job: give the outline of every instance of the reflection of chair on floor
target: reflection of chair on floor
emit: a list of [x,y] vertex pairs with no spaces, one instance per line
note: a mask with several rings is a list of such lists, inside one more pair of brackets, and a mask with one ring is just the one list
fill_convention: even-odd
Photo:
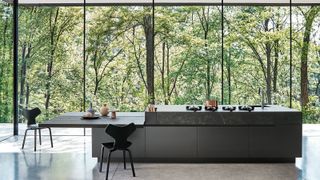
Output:
[[[35,108],[30,110],[26,109],[23,109],[22,115],[27,119],[27,128],[25,131],[24,139],[23,140],[22,149],[24,148],[26,136],[27,136],[27,132],[30,130],[34,130],[34,151],[36,151],[36,145],[37,129],[39,132],[39,141],[41,146],[41,129],[44,129],[44,127],[39,127],[37,123],[36,122],[36,117],[41,114],[41,110],[39,108]],[[52,148],[53,146],[53,145],[51,129],[48,127],[50,135],[51,145]]]
[[[51,153],[49,153],[44,156],[43,154],[37,153],[27,153],[26,155],[25,151],[22,151],[23,156],[26,167],[31,168],[33,168],[37,166],[40,167],[48,168],[49,167],[52,165],[53,158],[53,154]],[[44,159],[43,161],[42,157],[43,155]],[[48,157],[49,155],[49,159]]]
[[135,177],[135,174],[133,162],[131,151],[128,148],[133,144],[126,139],[136,130],[136,127],[134,123],[132,123],[128,125],[123,127],[119,127],[114,125],[108,125],[105,131],[107,134],[111,136],[114,140],[114,142],[101,143],[101,147],[100,162],[100,167],[99,171],[101,172],[102,171],[102,167],[104,151],[105,148],[109,149],[108,157],[107,161],[106,180],[108,179],[109,167],[110,163],[111,153],[117,150],[119,150],[123,151],[124,170],[125,168],[126,170],[126,150],[129,154],[133,176]]
[[[53,154],[51,153],[45,154],[45,155],[41,153],[25,153],[25,151],[22,151],[22,153],[24,160],[25,166],[26,170],[24,175],[25,177],[21,179],[39,179],[37,180],[43,179],[43,175],[40,173],[35,173],[35,168],[37,172],[42,172],[52,167],[53,158]],[[21,155],[19,154],[18,154],[19,156]],[[20,179],[20,178],[21,177],[17,178]],[[20,158],[19,161],[21,158],[20,156]]]

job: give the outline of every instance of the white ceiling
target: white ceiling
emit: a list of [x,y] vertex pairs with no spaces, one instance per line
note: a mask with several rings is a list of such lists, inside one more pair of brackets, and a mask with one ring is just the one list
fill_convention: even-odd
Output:
[[[30,4],[38,5],[53,4],[57,5],[61,4],[62,5],[83,4],[85,0],[18,0],[20,5],[21,4]],[[275,4],[273,5],[280,4],[287,4],[291,1],[289,0],[224,0],[225,5],[230,4],[236,5],[239,4],[239,5],[246,4]],[[221,4],[221,0],[155,0],[153,1],[157,4]],[[86,3],[91,4],[144,4],[152,4],[152,0],[86,0]],[[302,4],[309,5],[316,4],[320,5],[320,0],[292,0],[293,5],[294,4]],[[14,0],[7,0],[12,2]]]

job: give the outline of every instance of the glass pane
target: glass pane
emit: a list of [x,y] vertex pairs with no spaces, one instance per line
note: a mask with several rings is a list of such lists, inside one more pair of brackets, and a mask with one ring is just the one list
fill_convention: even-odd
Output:
[[[82,7],[64,6],[54,6],[19,5],[19,10],[19,101],[21,107],[31,109],[37,107],[41,108],[42,113],[37,120],[40,122],[47,120],[62,113],[70,111],[81,111],[82,105],[82,82],[83,64],[82,58],[83,53],[82,46],[83,42],[82,38],[83,32],[83,11]],[[20,122],[25,122],[24,118],[20,115]]]
[[289,39],[290,23],[289,18],[290,14],[288,6],[226,6],[224,11],[225,23],[225,42],[224,47],[226,64],[225,65],[227,74],[226,77],[231,79],[229,91],[231,94],[231,104],[261,104],[262,100],[261,94],[258,89],[264,94],[266,104],[276,104],[289,106],[289,83],[290,79],[289,74],[290,62],[289,64],[290,46],[290,37]]
[[[153,55],[152,42],[153,32],[152,5],[152,1],[146,4],[131,4],[130,6],[118,4],[114,5],[88,6],[86,13],[86,96],[87,107],[91,101],[96,110],[100,108],[103,104],[107,104],[110,108],[122,111],[143,111],[148,101],[152,96],[147,90],[147,81],[151,79],[147,74],[146,61],[153,61]],[[89,4],[91,1],[87,1]]]
[[[221,101],[221,18],[221,7],[217,5],[203,5],[195,3],[188,4],[190,1],[178,1],[182,4],[176,3],[171,3],[167,5],[159,5],[155,6],[155,75],[156,99],[159,104],[203,104],[206,99],[214,99]],[[155,3],[160,3],[163,1],[155,1]]]
[[12,15],[13,9],[12,5],[7,4],[5,1],[0,0],[0,45],[0,103],[0,140],[12,135],[13,133],[12,117],[13,109],[13,75],[12,77],[13,71],[13,63],[12,59],[13,51],[13,38],[12,34],[13,34],[12,30],[13,20]]
[[293,92],[294,96],[293,103],[294,107],[298,108],[303,110],[303,117],[304,123],[320,123],[320,72],[320,27],[320,6],[298,6],[293,8],[293,30],[294,34],[293,39],[293,54],[294,59],[293,73],[294,71]]

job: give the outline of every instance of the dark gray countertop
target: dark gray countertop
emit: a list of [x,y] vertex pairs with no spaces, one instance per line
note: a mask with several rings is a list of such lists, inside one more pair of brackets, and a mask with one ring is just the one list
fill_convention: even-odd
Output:
[[[261,107],[255,107],[253,111],[251,112],[299,112],[298,110],[285,107],[277,105],[266,105],[269,107],[265,107],[263,110]],[[186,107],[187,105],[157,105],[157,112],[192,112],[194,111],[186,110]],[[228,105],[219,105],[218,108],[219,109],[215,112],[229,112],[222,109],[222,107],[226,106]],[[249,112],[247,111],[239,110],[238,107],[240,105],[231,105],[237,107],[235,111],[232,112]],[[204,109],[204,106],[202,106],[202,110],[196,112],[211,112]],[[195,105],[197,107],[201,105]],[[193,105],[188,105],[190,106],[192,106]]]
[[272,126],[279,125],[298,124],[302,124],[302,114],[299,110],[292,109],[285,107],[272,105],[263,109],[261,107],[257,107],[251,112],[246,111],[238,110],[238,108],[233,112],[221,110],[223,106],[220,105],[218,110],[214,112],[204,110],[204,106],[201,111],[194,112],[186,110],[186,105],[161,105],[157,107],[157,112],[146,112],[146,120],[145,125],[148,126]]
[[302,113],[297,110],[285,107],[272,105],[263,109],[257,107],[251,112],[238,110],[238,108],[232,112],[222,110],[221,104],[216,112],[205,111],[204,108],[200,111],[195,112],[191,111],[187,111],[185,105],[157,105],[158,111],[156,112],[117,112],[117,119],[112,119],[109,117],[100,117],[99,119],[91,120],[84,120],[80,117],[84,115],[84,112],[70,112],[63,114],[38,125],[42,127],[73,127],[77,128],[82,127],[92,128],[101,127],[105,127],[109,124],[120,125],[126,125],[134,122],[138,127],[149,126],[261,126],[267,126],[295,124],[302,124]]
[[145,121],[144,112],[117,112],[117,118],[115,119],[111,119],[109,115],[109,117],[100,117],[99,119],[85,120],[81,119],[81,117],[86,113],[82,112],[69,112],[63,114],[43,123],[39,124],[40,127],[59,127],[80,128],[92,128],[105,127],[109,124],[120,125],[126,125],[132,123],[134,123],[138,126],[143,126]]

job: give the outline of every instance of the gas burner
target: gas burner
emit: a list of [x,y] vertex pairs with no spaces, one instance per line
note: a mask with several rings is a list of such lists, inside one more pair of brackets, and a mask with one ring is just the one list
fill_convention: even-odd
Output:
[[222,108],[223,110],[232,112],[237,108],[234,106],[223,106]]
[[214,112],[218,110],[218,107],[214,106],[205,106],[205,110],[207,111],[211,111]]
[[239,108],[238,106],[239,110],[248,111],[250,112],[255,109],[253,108],[255,107],[251,106],[245,105],[243,106],[239,106]]
[[186,106],[186,110],[197,112],[195,111],[201,111],[202,110],[202,106]]

